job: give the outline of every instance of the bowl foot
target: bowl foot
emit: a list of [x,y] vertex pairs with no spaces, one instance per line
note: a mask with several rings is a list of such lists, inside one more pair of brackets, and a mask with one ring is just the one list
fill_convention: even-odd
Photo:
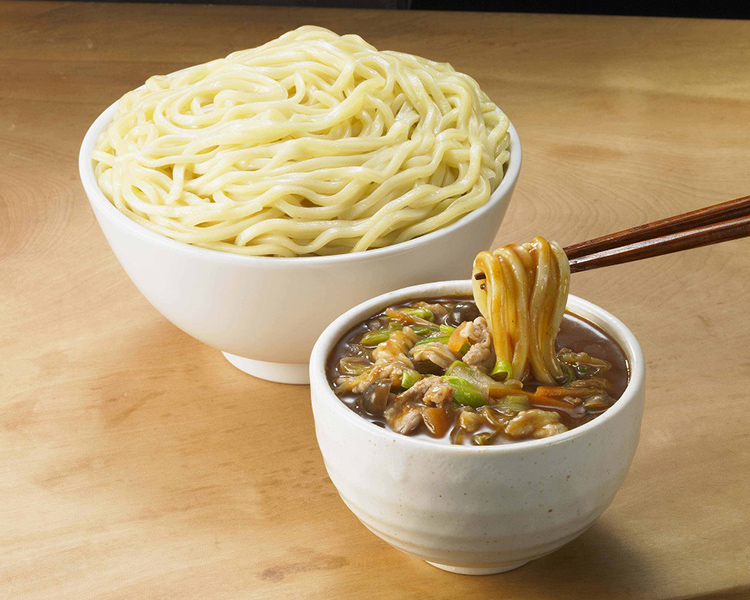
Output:
[[296,384],[304,385],[309,383],[309,367],[307,363],[297,364],[267,362],[250,359],[230,354],[226,352],[222,352],[226,359],[234,366],[240,370],[255,377],[279,383]]
[[428,561],[425,561],[429,564],[442,570],[454,573],[466,575],[489,575],[503,573],[523,566],[527,561],[515,564],[498,567],[460,567],[440,564]]

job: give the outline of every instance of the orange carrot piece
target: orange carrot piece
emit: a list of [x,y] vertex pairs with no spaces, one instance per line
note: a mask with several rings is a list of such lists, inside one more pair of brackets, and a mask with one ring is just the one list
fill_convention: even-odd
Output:
[[565,387],[543,386],[539,386],[536,391],[536,395],[552,398],[562,398],[568,396],[570,397],[583,398],[602,391],[595,388],[577,388]]
[[455,329],[451,334],[448,340],[448,348],[452,351],[458,354],[466,341],[466,339],[461,333],[466,326],[468,322],[464,322]]

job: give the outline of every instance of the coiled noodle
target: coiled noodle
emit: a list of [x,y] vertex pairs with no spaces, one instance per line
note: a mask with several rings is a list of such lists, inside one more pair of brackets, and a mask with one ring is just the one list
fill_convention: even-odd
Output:
[[355,35],[339,36],[329,30],[305,26],[264,45],[169,75],[150,78],[144,86],[123,96],[115,118],[101,136],[92,156],[100,189],[116,207],[137,222],[172,239],[212,249],[257,256],[301,256],[354,252],[399,243],[442,228],[484,204],[501,180],[508,157],[508,120],[471,78],[446,65],[399,52],[379,51]]
[[565,311],[569,290],[570,270],[566,254],[557,243],[536,236],[530,243],[506,245],[492,252],[480,252],[475,259],[472,279],[475,302],[490,327],[496,358],[499,364],[504,361],[510,364],[510,377],[521,380],[529,372],[538,383],[555,384],[565,377],[555,349],[555,341]]

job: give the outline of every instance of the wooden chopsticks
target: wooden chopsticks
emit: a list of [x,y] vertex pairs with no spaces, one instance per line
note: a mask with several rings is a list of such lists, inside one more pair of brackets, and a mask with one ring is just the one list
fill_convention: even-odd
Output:
[[623,263],[750,236],[750,195],[737,199],[667,218],[569,246],[564,249],[569,259],[571,272],[578,272]]

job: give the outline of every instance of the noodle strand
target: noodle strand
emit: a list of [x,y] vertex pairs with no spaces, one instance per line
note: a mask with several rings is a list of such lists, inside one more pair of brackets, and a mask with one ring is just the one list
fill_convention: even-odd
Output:
[[510,244],[492,252],[482,252],[475,258],[472,281],[474,297],[478,308],[488,322],[498,363],[506,362],[511,365],[510,377],[520,380],[530,373],[540,384],[555,385],[565,377],[555,349],[555,342],[565,310],[569,289],[570,270],[567,257],[559,244],[538,237],[523,245]]
[[471,78],[446,65],[403,53],[377,50],[357,35],[341,35],[310,25],[294,30],[264,45],[165,76],[153,77],[120,100],[116,117],[100,137],[92,157],[100,189],[117,208],[137,222],[172,239],[216,250],[256,256],[298,256],[362,251],[404,241],[444,227],[484,204],[501,180],[509,154],[508,120]]

